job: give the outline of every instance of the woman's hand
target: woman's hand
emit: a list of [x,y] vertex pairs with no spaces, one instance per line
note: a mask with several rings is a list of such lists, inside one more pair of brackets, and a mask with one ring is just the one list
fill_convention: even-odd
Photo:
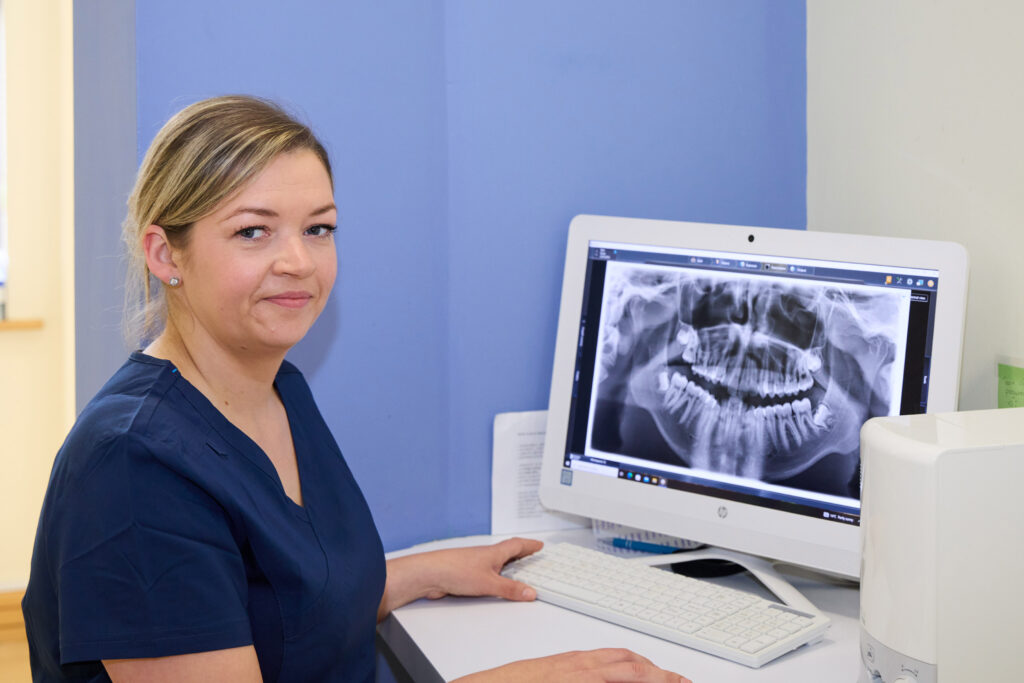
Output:
[[391,610],[423,597],[435,599],[449,595],[472,596],[493,596],[515,601],[529,601],[535,599],[537,593],[526,584],[501,576],[500,571],[506,563],[538,551],[543,545],[541,541],[519,538],[512,538],[493,545],[468,547],[441,550],[406,556],[387,561],[387,581],[377,620],[382,620]]
[[425,596],[432,600],[449,595],[472,596],[493,596],[515,601],[528,601],[536,598],[536,592],[526,584],[501,576],[500,571],[508,562],[535,553],[543,547],[543,542],[529,539],[512,538],[493,545],[457,548],[428,553],[429,564],[436,583]]
[[600,650],[570,652],[541,658],[519,661],[457,679],[456,683],[527,683],[538,682],[607,683],[691,683],[689,679],[657,667],[647,659],[627,649],[598,649]]

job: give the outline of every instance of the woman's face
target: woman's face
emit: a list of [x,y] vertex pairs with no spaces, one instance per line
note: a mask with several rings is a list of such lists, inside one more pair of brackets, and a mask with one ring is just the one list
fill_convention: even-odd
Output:
[[172,253],[183,284],[172,293],[169,310],[170,321],[185,335],[202,335],[226,349],[242,353],[286,350],[302,339],[324,307],[336,277],[337,261],[333,234],[337,218],[330,179],[320,159],[310,150],[301,150],[279,156],[245,187],[192,226],[187,246]]

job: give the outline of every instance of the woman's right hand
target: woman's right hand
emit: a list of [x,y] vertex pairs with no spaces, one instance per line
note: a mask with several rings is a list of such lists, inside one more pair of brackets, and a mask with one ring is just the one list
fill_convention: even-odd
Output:
[[549,682],[610,683],[692,683],[689,679],[657,667],[647,659],[627,649],[604,648],[595,650],[570,652],[534,659],[518,661],[493,669],[473,674],[457,679],[457,683],[544,683]]

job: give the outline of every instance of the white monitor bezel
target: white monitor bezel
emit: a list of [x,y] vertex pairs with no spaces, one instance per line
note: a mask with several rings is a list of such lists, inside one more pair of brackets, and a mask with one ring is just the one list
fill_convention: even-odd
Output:
[[932,352],[928,412],[949,412],[957,409],[968,269],[967,253],[961,245],[952,242],[591,215],[575,216],[569,229],[549,405],[539,498],[547,508],[678,536],[729,549],[856,578],[860,570],[860,534],[857,526],[655,486],[625,486],[616,478],[573,469],[571,486],[561,484],[585,281],[591,241],[612,242],[636,245],[680,248],[889,266],[896,272],[910,267],[937,271],[938,291]]

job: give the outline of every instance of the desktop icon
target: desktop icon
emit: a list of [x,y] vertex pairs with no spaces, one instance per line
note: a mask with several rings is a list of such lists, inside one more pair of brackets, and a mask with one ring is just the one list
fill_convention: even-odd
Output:
[[893,278],[891,275],[887,275],[885,279],[885,284],[892,284]]
[[658,477],[652,477],[652,480],[651,480],[653,484],[657,484],[659,480],[658,481]]
[[644,483],[649,483],[650,479],[650,477],[646,475],[643,478]]
[[924,280],[922,279],[918,279],[916,283],[918,285],[916,286],[921,286],[924,284]]
[[928,280],[927,282],[927,286],[931,288],[932,287],[934,287],[934,280]]

